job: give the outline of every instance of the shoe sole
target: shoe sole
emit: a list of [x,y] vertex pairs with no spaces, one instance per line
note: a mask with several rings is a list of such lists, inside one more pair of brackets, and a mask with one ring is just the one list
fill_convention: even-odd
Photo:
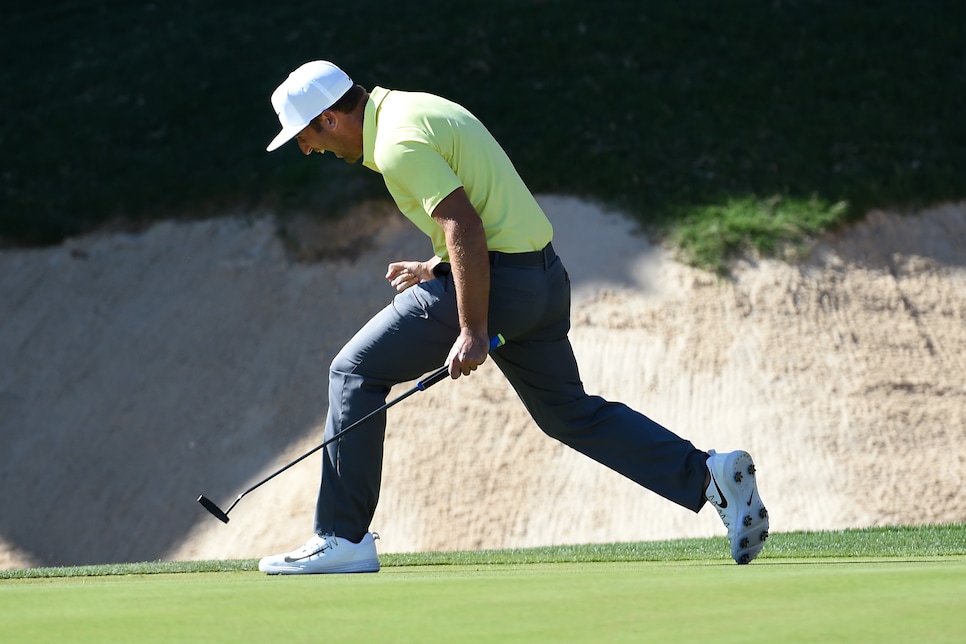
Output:
[[331,565],[314,569],[310,565],[302,566],[284,566],[274,565],[259,566],[260,571],[269,575],[319,574],[365,573],[372,573],[380,571],[380,565],[378,560],[361,560],[363,561],[351,562],[335,565]]
[[739,511],[737,512],[730,508],[729,516],[737,524],[728,526],[729,537],[733,559],[739,564],[748,564],[760,553],[768,537],[769,523],[768,512],[759,495],[757,487],[757,471],[752,457],[745,450],[729,453],[723,466],[714,473],[717,484],[723,488],[729,503],[737,503]]

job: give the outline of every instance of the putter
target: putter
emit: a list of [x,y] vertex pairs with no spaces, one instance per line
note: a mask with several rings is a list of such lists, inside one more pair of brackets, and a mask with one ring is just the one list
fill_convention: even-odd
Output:
[[[423,391],[444,379],[448,374],[448,366],[443,366],[417,382],[414,387],[353,423],[338,433],[242,492],[232,503],[225,512],[220,507],[204,495],[200,495],[197,499],[200,504],[214,516],[224,523],[229,523],[228,515],[242,498],[282,473],[350,432],[375,415],[386,410],[417,392]],[[498,334],[490,340],[489,352],[494,350],[505,344],[505,339],[502,334]]]

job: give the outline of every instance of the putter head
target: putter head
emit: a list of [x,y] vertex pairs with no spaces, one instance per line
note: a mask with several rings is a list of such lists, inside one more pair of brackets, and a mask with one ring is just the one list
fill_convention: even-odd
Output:
[[228,515],[224,512],[212,501],[203,495],[198,497],[198,502],[213,515],[224,523],[226,524],[230,521]]

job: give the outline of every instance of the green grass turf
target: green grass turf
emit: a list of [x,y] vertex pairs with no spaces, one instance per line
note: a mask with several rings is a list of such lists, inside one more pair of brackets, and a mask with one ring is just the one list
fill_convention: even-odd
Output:
[[960,641],[966,630],[966,557],[905,560],[773,560],[740,567],[719,561],[525,564],[390,567],[376,575],[269,577],[253,572],[171,574],[89,578],[11,580],[0,583],[0,613],[5,641],[381,641],[714,641],[718,642],[795,641]]
[[960,641],[966,631],[966,524],[775,533],[760,557],[748,567],[731,563],[723,538],[468,552],[383,554],[383,570],[375,575],[269,577],[256,572],[255,561],[161,562],[0,572],[0,622],[4,641],[321,641],[585,641]]
[[[566,563],[638,562],[643,561],[667,562],[708,561],[730,561],[727,539],[718,537],[646,542],[564,545],[518,549],[382,554],[380,558],[383,567],[460,565],[465,566]],[[902,558],[940,557],[966,555],[966,524],[944,524],[940,525],[896,526],[828,531],[806,531],[773,533],[759,559]],[[0,579],[114,576],[177,573],[255,571],[257,560],[228,560],[224,561],[146,562],[38,568],[0,571]]]

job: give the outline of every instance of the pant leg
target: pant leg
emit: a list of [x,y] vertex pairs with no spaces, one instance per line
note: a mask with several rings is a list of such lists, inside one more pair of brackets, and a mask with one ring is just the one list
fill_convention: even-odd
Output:
[[[451,284],[441,278],[411,288],[397,295],[391,303],[370,320],[343,348],[331,363],[329,378],[329,405],[324,436],[328,439],[384,404],[392,385],[414,379],[442,365],[458,333],[455,293]],[[315,531],[358,541],[368,529],[378,501],[381,481],[386,414],[381,412],[323,451],[322,475],[315,516]]]
[[[544,432],[672,501],[696,511],[703,505],[702,486],[707,455],[660,425],[620,403],[612,403],[585,393],[569,341],[570,284],[560,260],[545,268],[536,269],[499,266],[491,269],[490,334],[503,333],[509,342],[492,356]],[[333,361],[330,370],[329,407],[325,433],[326,440],[384,403],[391,386],[416,378],[442,364],[458,332],[458,317],[452,275],[413,287],[399,295],[356,334]],[[316,532],[330,532],[357,541],[367,530],[379,499],[386,414],[379,414],[325,451],[315,521]]]
[[503,324],[512,330],[522,322],[530,328],[519,328],[507,335],[508,343],[493,354],[493,359],[503,372],[540,428],[550,436],[681,506],[698,511],[704,503],[703,484],[707,454],[644,415],[621,403],[608,401],[585,392],[567,334],[570,327],[570,283],[560,260],[546,269],[493,268],[491,278],[501,300],[491,306],[491,325]]

